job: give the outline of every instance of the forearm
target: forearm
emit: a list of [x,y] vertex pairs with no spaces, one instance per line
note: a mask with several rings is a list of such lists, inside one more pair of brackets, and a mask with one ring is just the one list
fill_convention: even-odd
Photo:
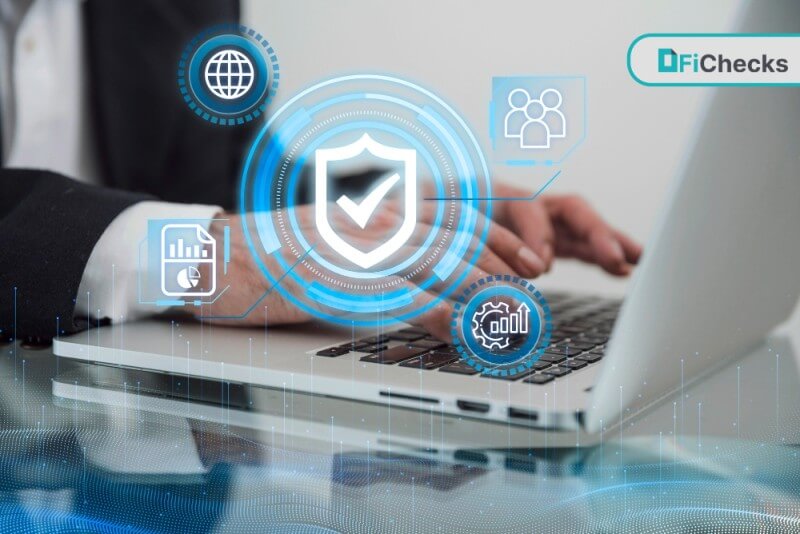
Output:
[[[103,319],[115,322],[136,319],[154,313],[153,305],[141,303],[139,297],[139,267],[146,268],[139,260],[139,243],[147,234],[149,220],[192,220],[204,225],[208,229],[215,215],[222,211],[218,206],[145,201],[131,206],[119,214],[106,229],[96,244],[87,262],[80,284],[76,306],[76,314],[98,320]],[[159,273],[142,273],[154,278]]]
[[97,242],[107,227],[126,208],[149,197],[85,185],[48,171],[1,169],[0,182],[3,192],[0,204],[0,327],[4,338],[16,337],[46,340],[60,334],[72,333],[85,327],[86,319],[75,314],[75,301],[87,262]]

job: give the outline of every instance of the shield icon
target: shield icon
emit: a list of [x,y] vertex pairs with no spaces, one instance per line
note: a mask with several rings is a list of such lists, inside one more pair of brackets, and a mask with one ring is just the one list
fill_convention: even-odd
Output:
[[[403,246],[411,236],[416,225],[416,151],[412,149],[393,147],[379,143],[366,134],[351,144],[339,147],[315,150],[316,171],[315,176],[315,213],[316,227],[325,242],[345,258],[362,268],[368,269],[384,260]],[[331,226],[328,213],[329,163],[347,160],[357,157],[366,151],[382,161],[402,164],[402,178],[405,182],[403,203],[404,211],[404,219],[395,233],[375,246],[372,250],[366,251],[358,249],[343,239]],[[336,202],[363,229],[380,200],[394,184],[401,180],[400,173],[396,173],[374,188],[360,204],[356,204],[347,197],[343,196]]]

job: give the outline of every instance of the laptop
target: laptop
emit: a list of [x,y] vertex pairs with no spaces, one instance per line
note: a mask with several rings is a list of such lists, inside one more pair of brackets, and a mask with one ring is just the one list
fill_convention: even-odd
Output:
[[[299,392],[549,430],[552,446],[560,433],[573,445],[576,432],[594,435],[656,405],[682,387],[703,382],[716,371],[760,345],[768,333],[790,316],[800,291],[796,273],[800,272],[800,173],[800,87],[729,87],[710,89],[681,166],[626,298],[621,301],[563,293],[545,293],[554,317],[551,344],[529,372],[510,376],[486,376],[460,361],[458,352],[411,325],[371,331],[343,330],[322,324],[252,330],[154,320],[113,326],[54,341],[54,353],[63,357],[164,373]],[[782,20],[799,20],[800,6],[786,1],[771,12]],[[774,27],[752,8],[745,19],[757,30]]]

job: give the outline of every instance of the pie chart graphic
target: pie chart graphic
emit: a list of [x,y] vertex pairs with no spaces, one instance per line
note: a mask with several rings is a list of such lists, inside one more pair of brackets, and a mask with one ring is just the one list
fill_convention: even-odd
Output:
[[201,278],[200,273],[197,268],[191,266],[181,270],[177,273],[176,282],[183,289],[191,289],[197,287]]

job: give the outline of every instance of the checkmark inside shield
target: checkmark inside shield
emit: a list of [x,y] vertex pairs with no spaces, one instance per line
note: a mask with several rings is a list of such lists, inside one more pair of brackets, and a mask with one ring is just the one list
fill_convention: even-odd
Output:
[[341,208],[360,228],[364,229],[380,203],[387,195],[391,189],[400,179],[399,173],[394,173],[379,181],[360,202],[353,201],[348,195],[341,195],[337,201],[337,203]]

